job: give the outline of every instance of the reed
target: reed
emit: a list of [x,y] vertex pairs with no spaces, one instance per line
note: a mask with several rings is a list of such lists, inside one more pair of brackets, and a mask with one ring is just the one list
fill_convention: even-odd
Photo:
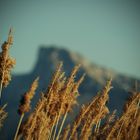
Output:
[[12,29],[10,29],[9,32],[7,41],[4,42],[1,47],[2,51],[0,54],[0,105],[2,101],[2,90],[4,87],[8,87],[7,86],[11,80],[11,70],[14,66],[16,62],[15,59],[11,58],[9,54],[9,50],[11,46],[13,43]]
[[18,110],[20,117],[20,118],[16,131],[15,135],[14,140],[17,140],[18,133],[23,119],[24,118],[24,114],[28,112],[29,112],[29,111],[31,107],[30,106],[31,100],[33,97],[38,86],[38,82],[39,78],[36,78],[33,82],[28,92],[26,92],[21,100],[21,103]]
[[[72,70],[69,76],[67,78],[63,69],[63,64],[64,63],[60,62],[57,67],[53,75],[50,83],[46,91],[40,93],[40,98],[34,108],[25,121],[23,121],[25,113],[29,112],[31,108],[31,102],[38,86],[38,82],[39,78],[36,78],[31,85],[29,89],[23,96],[20,103],[18,111],[20,118],[16,131],[15,135],[14,140],[73,140],[133,140],[139,140],[140,132],[140,93],[137,88],[138,87],[138,83],[135,84],[136,89],[132,92],[132,96],[130,98],[126,103],[124,107],[123,113],[117,119],[116,114],[116,110],[111,113],[107,105],[109,98],[109,94],[112,87],[112,79],[108,80],[102,90],[98,92],[96,96],[92,98],[90,102],[82,105],[78,115],[76,116],[71,125],[66,125],[67,118],[73,110],[74,106],[79,105],[77,100],[80,95],[79,88],[85,77],[85,73],[76,81],[76,77],[81,65],[76,65]],[[16,61],[9,56],[9,49],[13,42],[12,31],[10,30],[7,41],[3,43],[2,47],[2,51],[0,54],[0,101],[2,88],[7,86],[9,84],[11,77],[11,71]],[[7,116],[5,109],[6,105],[2,106],[4,107],[0,107],[0,128],[2,127],[3,123]]]

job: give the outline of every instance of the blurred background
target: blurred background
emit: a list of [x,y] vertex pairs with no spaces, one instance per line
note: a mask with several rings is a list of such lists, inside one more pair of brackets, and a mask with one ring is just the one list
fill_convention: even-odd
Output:
[[13,47],[11,50],[11,55],[16,59],[17,63],[15,68],[12,72],[20,74],[21,73],[26,73],[32,70],[37,60],[37,56],[40,46],[45,46],[54,45],[60,48],[64,48],[69,50],[80,54],[90,61],[100,65],[114,70],[120,73],[138,78],[140,78],[140,62],[139,64],[140,56],[140,2],[137,0],[92,0],[35,0],[23,0],[25,1],[17,0],[0,0],[0,44],[6,39],[9,27],[13,27],[14,31],[14,42]]
[[[121,115],[123,106],[132,91],[138,90],[140,83],[140,13],[140,2],[137,0],[63,0],[0,0],[0,46],[7,38],[8,32],[10,27],[13,27],[14,33],[14,43],[10,51],[10,55],[16,59],[16,65],[13,71],[12,80],[8,86],[9,87],[3,89],[3,95],[2,102],[3,104],[8,103],[6,110],[8,113],[8,117],[4,123],[4,126],[0,132],[0,139],[3,140],[10,139],[14,136],[16,127],[19,120],[19,116],[17,112],[18,107],[21,97],[28,89],[33,80],[38,76],[40,77],[39,83],[39,87],[32,102],[32,109],[33,109],[40,96],[41,91],[45,92],[51,79],[53,73],[59,61],[65,62],[63,68],[67,76],[69,75],[73,67],[78,63],[83,64],[77,76],[78,79],[85,72],[86,76],[79,90],[81,96],[77,99],[80,105],[89,101],[96,95],[99,90],[100,92],[111,75],[113,79],[112,86],[115,87],[111,90],[109,102],[107,103],[111,112],[115,109],[117,109],[117,115]],[[69,123],[76,115],[80,106],[79,105],[66,122]]]

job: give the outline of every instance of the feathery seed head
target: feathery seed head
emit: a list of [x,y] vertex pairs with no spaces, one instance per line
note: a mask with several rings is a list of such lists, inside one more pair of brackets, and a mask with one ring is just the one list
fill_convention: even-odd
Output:
[[39,78],[36,78],[32,84],[28,92],[25,93],[21,101],[21,103],[19,107],[18,111],[20,115],[29,111],[30,109],[30,104],[31,100],[33,97],[35,93],[35,89],[36,90],[38,86],[38,82]]
[[2,44],[1,49],[2,47],[2,52],[0,54],[0,81],[2,85],[2,86],[6,87],[9,83],[11,79],[11,70],[14,66],[16,61],[14,60],[16,59],[11,58],[9,55],[9,49],[12,44],[13,41],[11,40],[13,40],[12,33],[11,29],[10,29],[7,41]]

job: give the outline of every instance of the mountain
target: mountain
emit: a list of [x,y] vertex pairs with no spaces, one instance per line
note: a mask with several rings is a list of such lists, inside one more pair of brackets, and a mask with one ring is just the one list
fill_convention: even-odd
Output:
[[[79,91],[80,91],[79,104],[85,103],[89,101],[92,97],[96,95],[99,90],[104,86],[107,79],[111,76],[112,76],[113,80],[112,84],[114,88],[111,90],[110,95],[110,99],[108,103],[108,107],[109,105],[111,112],[115,109],[119,110],[118,111],[118,115],[121,113],[123,104],[128,97],[129,96],[129,92],[137,79],[123,75],[119,74],[118,73],[99,66],[96,64],[91,63],[85,59],[85,58],[78,54],[69,51],[65,49],[60,49],[54,46],[42,46],[39,50],[38,57],[37,61],[33,69],[30,73],[19,75],[13,75],[12,80],[9,85],[8,87],[3,90],[3,103],[8,103],[7,111],[9,112],[7,120],[5,121],[3,129],[0,132],[0,140],[4,139],[5,140],[9,139],[14,136],[15,131],[19,118],[17,111],[20,99],[21,99],[21,95],[23,95],[28,89],[33,80],[38,76],[40,77],[39,83],[39,87],[37,93],[34,98],[32,104],[33,108],[39,98],[40,94],[40,91],[45,91],[51,79],[53,73],[59,61],[63,61],[64,65],[63,68],[66,73],[67,77],[69,75],[72,69],[75,65],[80,63],[82,65],[77,77],[78,79],[83,73],[87,73],[84,81],[81,85]],[[71,116],[72,119],[75,115],[75,113],[74,112]]]

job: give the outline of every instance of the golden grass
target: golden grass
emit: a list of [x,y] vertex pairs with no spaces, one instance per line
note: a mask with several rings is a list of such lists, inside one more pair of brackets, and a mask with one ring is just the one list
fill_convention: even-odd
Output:
[[[56,69],[48,88],[45,92],[41,92],[41,96],[34,109],[30,114],[27,119],[23,122],[22,121],[25,113],[30,111],[31,101],[33,97],[38,86],[38,78],[34,80],[28,92],[25,93],[22,99],[18,110],[20,118],[15,135],[14,140],[21,140],[19,139],[28,140],[139,140],[140,136],[140,93],[136,90],[131,97],[126,103],[124,107],[124,111],[120,117],[116,119],[115,114],[116,114],[116,110],[110,114],[109,108],[107,106],[107,102],[109,99],[109,93],[112,87],[111,85],[112,79],[108,80],[102,91],[97,93],[97,95],[88,103],[82,106],[78,114],[72,124],[68,125],[64,128],[67,117],[72,111],[74,106],[78,104],[77,99],[80,94],[78,89],[83,80],[84,80],[85,74],[82,75],[80,79],[76,81],[75,78],[79,69],[80,69],[80,65],[75,66],[72,71],[69,77],[66,77],[62,69],[63,64],[64,63],[60,62]],[[8,51],[10,46],[12,43],[12,36],[10,31],[8,39],[2,46],[2,52],[0,55],[0,72],[1,88],[7,86],[9,82],[10,78],[10,72],[13,67],[15,61],[9,57]],[[2,125],[4,120],[7,116],[7,114],[4,110],[5,106],[0,109],[0,128]],[[103,119],[107,120],[103,123],[101,122]]]
[[1,100],[2,92],[2,88],[7,86],[9,83],[11,79],[11,70],[14,66],[16,62],[15,59],[11,58],[9,55],[9,51],[11,44],[12,46],[13,40],[12,33],[12,29],[10,29],[7,41],[4,42],[1,47],[2,51],[0,54],[0,102]]
[[33,97],[38,86],[38,82],[39,78],[36,78],[33,82],[28,92],[26,92],[21,100],[21,103],[18,110],[19,114],[20,115],[21,115],[18,125],[16,131],[15,135],[14,140],[16,140],[18,135],[19,129],[23,119],[25,113],[29,112],[29,111],[31,107],[30,106],[31,100]]

